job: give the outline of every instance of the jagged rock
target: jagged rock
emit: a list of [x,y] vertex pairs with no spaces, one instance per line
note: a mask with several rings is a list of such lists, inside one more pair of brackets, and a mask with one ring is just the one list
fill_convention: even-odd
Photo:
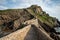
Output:
[[42,12],[42,8],[41,7],[36,5],[32,5],[31,8],[35,13],[41,13]]
[[[45,31],[42,32],[40,36],[41,37],[42,34],[42,37],[48,36],[47,35],[43,35],[43,34],[45,34],[45,31],[46,31],[46,33],[48,34],[48,33],[50,34],[51,33],[51,30],[56,26],[58,25],[59,26],[60,25],[60,22],[59,21],[57,21],[57,19],[54,19],[54,18],[45,13],[47,13],[42,10],[42,8],[40,6],[37,6],[37,5],[32,5],[31,7],[28,8],[25,8],[25,9],[7,9],[7,10],[2,10],[0,11],[0,27],[2,27],[2,31],[1,31],[2,33],[0,33],[0,36],[2,34],[2,36],[4,36],[14,31],[18,30],[18,29],[20,29],[26,26],[26,25],[31,25],[34,24],[36,27],[40,28],[40,32],[41,32],[41,28],[44,29]],[[6,31],[6,30],[9,30],[9,31]],[[28,38],[31,38],[28,36]],[[20,37],[18,37],[21,40]],[[34,27],[33,29],[35,29]],[[26,40],[28,40],[27,38]],[[33,18],[35,18],[33,19]],[[1,26],[1,25],[3,25]],[[43,40],[43,39],[41,38]],[[49,38],[47,40],[49,39]],[[39,20],[39,21],[38,21]],[[37,23],[38,22],[38,23]],[[25,25],[24,25],[25,24]],[[3,27],[2,26],[3,26]],[[52,29],[51,28],[52,28]],[[2,31],[3,31],[3,32]],[[47,32],[48,31],[48,32]],[[36,32],[37,33],[37,32]],[[12,35],[12,34],[11,34]],[[18,35],[17,35],[18,36]],[[24,37],[24,36],[23,37]],[[5,39],[5,38],[4,38]],[[45,39],[45,38],[44,39]],[[13,40],[13,39],[12,39]],[[35,40],[35,39],[34,40]],[[36,40],[37,40],[37,39]]]
[[27,25],[32,25],[32,24],[36,26],[37,27],[39,27],[38,19],[30,19],[32,20],[25,21],[24,24]]
[[[12,33],[4,37],[0,38],[0,40],[54,40],[48,36],[49,35],[44,32],[42,31],[44,30],[41,30],[34,26],[29,25],[25,27],[24,28]],[[43,37],[43,38],[42,39],[42,37]]]
[[19,19],[14,21],[14,25],[13,30],[15,30],[19,28],[21,24],[20,20]]
[[0,24],[1,26],[4,22],[4,20],[0,20]]

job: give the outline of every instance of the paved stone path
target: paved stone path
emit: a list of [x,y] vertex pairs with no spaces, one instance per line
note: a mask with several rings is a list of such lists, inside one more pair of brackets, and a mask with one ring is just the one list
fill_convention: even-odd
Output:
[[0,40],[53,40],[47,36],[45,35],[47,34],[45,34],[40,30],[36,27],[32,26],[32,28],[30,24],[29,26],[27,26],[19,30],[17,30],[17,31],[10,34],[4,37],[0,38]]

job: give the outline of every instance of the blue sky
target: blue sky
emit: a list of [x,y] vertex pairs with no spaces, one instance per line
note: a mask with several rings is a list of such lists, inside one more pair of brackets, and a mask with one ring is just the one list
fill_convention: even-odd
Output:
[[9,9],[15,9],[19,8],[17,9],[21,8],[25,8],[30,6],[31,5],[36,4],[42,7],[43,10],[50,14],[50,16],[52,16],[58,18],[60,21],[60,0],[0,0],[0,10]]

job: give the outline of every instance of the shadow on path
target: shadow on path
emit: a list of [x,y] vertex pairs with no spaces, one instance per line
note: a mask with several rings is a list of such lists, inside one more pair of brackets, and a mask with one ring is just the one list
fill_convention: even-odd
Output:
[[24,39],[25,40],[52,40],[48,37],[43,33],[36,27],[33,25],[32,26],[26,35]]

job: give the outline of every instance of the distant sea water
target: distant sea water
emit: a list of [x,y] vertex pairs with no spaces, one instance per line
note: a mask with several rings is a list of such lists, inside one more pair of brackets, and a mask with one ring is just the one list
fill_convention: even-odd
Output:
[[55,27],[54,30],[55,28],[56,32],[60,32],[60,27]]

